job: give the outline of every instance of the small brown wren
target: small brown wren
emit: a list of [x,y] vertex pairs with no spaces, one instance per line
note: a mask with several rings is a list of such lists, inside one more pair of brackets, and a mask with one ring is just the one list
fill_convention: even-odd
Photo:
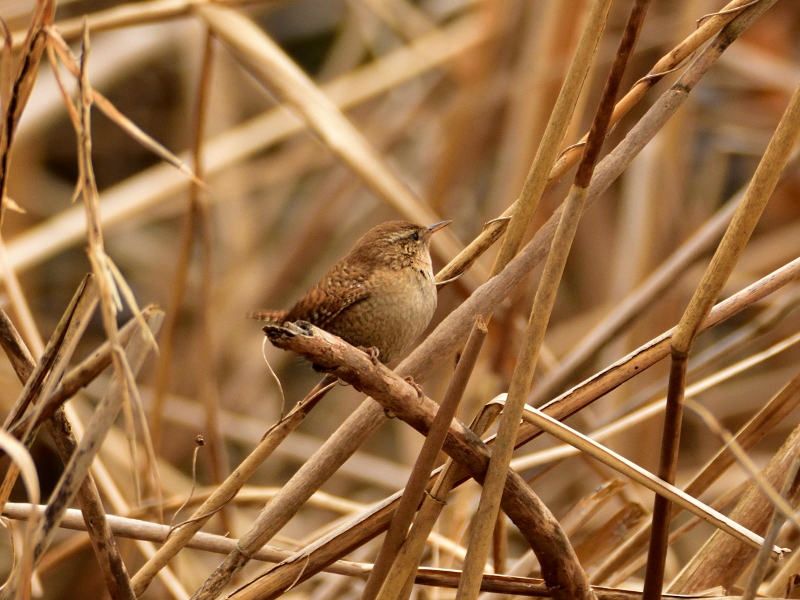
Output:
[[316,286],[311,289],[289,310],[251,312],[251,318],[280,323],[291,321],[306,321],[345,340],[350,344],[368,349],[377,347],[379,360],[385,364],[394,361],[425,329],[433,316],[437,303],[437,292],[433,274],[430,252],[431,236],[452,221],[443,221],[427,227],[403,221],[389,221],[376,226],[361,237],[350,252],[333,267]]

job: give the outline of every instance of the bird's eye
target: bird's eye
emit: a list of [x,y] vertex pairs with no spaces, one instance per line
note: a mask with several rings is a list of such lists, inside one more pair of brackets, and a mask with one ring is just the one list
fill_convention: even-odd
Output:
[[411,238],[415,241],[419,241],[419,233],[415,231],[411,234]]

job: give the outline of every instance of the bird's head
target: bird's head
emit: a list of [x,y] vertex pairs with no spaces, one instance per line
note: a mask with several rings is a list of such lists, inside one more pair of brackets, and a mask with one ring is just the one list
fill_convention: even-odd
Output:
[[373,261],[384,266],[398,269],[413,265],[430,266],[430,242],[433,234],[451,223],[451,221],[443,221],[426,227],[409,222],[397,220],[385,222],[375,227],[362,236],[356,244],[350,254],[351,260],[356,260],[368,262]]

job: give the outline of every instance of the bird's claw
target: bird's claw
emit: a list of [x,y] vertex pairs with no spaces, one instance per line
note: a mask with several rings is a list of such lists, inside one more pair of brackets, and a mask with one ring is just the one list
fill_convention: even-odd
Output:
[[424,398],[424,393],[420,385],[414,381],[413,377],[408,376],[403,379],[412,386],[416,391],[419,398]]
[[312,328],[313,326],[309,321],[299,320],[293,323],[295,326],[300,329],[303,335],[310,336],[312,335]]
[[361,346],[357,347],[366,354],[367,354],[370,359],[376,367],[379,363],[379,358],[380,352],[378,348],[374,346],[368,348]]

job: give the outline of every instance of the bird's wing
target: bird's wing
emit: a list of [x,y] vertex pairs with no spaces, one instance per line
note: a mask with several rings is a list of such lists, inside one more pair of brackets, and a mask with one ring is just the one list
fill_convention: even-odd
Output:
[[322,279],[320,283],[306,293],[288,313],[287,320],[295,321],[304,320],[323,328],[345,309],[368,298],[371,292],[370,279],[368,270],[352,264],[345,267],[338,265]]

